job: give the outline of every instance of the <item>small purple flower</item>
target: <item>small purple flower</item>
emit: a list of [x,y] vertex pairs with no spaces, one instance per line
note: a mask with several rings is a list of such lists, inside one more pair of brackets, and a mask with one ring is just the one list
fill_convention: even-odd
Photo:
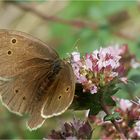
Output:
[[[90,139],[92,134],[92,129],[88,121],[86,121],[86,122],[74,119],[73,122],[69,123],[66,122],[66,124],[65,122],[61,130],[57,131],[56,130],[52,130],[47,139],[53,140],[56,139],[74,140],[83,139]],[[46,140],[46,138],[43,139]]]

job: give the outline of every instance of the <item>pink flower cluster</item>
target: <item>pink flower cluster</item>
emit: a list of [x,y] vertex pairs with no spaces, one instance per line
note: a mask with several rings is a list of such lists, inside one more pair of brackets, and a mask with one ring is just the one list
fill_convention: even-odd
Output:
[[[118,106],[114,111],[119,113],[121,118],[121,119],[117,121],[118,124],[121,129],[125,135],[128,139],[140,139],[140,99],[136,102],[132,102],[126,99],[117,99],[118,101]],[[95,125],[101,126],[102,130],[100,135],[102,138],[102,140],[107,140],[120,139],[120,137],[117,131],[114,127],[113,124],[107,121],[108,122],[104,122],[102,117],[94,116],[92,117],[91,115],[90,120],[93,121],[95,123],[97,124]]]
[[105,86],[113,80],[117,78],[121,78],[122,77],[122,81],[126,82],[128,80],[124,78],[122,76],[124,71],[124,69],[120,62],[121,59],[123,54],[125,53],[127,45],[118,46],[120,45],[113,45],[115,46],[110,46],[106,48],[101,48],[98,50],[93,51],[92,53],[88,53],[83,57],[81,57],[79,52],[73,52],[71,55],[71,63],[75,74],[77,78],[77,82],[82,84],[83,86],[84,92],[89,92],[93,94],[98,92],[98,89],[100,89],[100,87]]

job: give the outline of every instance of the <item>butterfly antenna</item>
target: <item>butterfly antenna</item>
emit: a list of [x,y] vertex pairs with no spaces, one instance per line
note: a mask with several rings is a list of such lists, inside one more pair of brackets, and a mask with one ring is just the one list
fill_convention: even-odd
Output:
[[73,46],[74,50],[79,52],[79,44],[78,46],[80,39],[77,39],[74,44]]

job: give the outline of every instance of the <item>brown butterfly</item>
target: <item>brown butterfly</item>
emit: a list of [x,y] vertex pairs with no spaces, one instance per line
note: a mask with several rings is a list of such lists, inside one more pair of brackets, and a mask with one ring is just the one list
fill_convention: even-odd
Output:
[[48,47],[45,43],[25,33],[17,31],[13,31],[4,29],[1,29],[0,32],[0,95],[3,105],[7,107],[11,112],[21,115],[25,114],[29,114],[29,119],[27,124],[30,130],[36,129],[42,125],[45,119],[54,116],[61,114],[69,107],[72,102],[74,97],[75,85],[75,77],[71,65],[63,60],[60,59],[58,55],[53,49]]

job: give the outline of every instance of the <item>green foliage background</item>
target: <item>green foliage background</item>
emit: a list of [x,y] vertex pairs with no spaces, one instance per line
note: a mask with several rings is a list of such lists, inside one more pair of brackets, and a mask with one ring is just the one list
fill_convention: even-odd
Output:
[[[140,59],[140,27],[137,25],[140,21],[140,3],[136,1],[129,1],[125,0],[121,1],[113,0],[109,1],[105,1],[98,0],[94,1],[54,1],[36,0],[29,1],[17,0],[18,4],[27,4],[38,10],[42,13],[47,15],[52,16],[71,21],[76,20],[87,22],[91,24],[95,23],[100,27],[97,29],[86,27],[79,27],[52,21],[44,20],[33,13],[29,11],[22,10],[19,6],[14,4],[14,2],[6,3],[3,1],[0,2],[0,28],[5,28],[19,30],[26,32],[35,36],[46,42],[49,46],[54,47],[59,54],[61,58],[67,57],[70,52],[75,51],[77,46],[79,51],[83,54],[87,52],[90,52],[102,46],[102,47],[110,44],[123,43],[128,44],[131,51],[133,53]],[[84,112],[77,112],[69,111],[58,117],[56,117],[46,120],[44,124],[41,128],[36,131],[31,132],[27,129],[25,124],[27,117],[20,117],[15,115],[11,113],[4,107],[0,103],[0,139],[41,139],[47,135],[49,131],[53,128],[59,128],[61,123],[67,120],[71,120],[75,114],[79,118],[84,118]],[[131,85],[122,89],[117,95],[123,98],[131,98],[135,96],[140,94],[139,89],[139,85],[140,77],[137,77],[137,83],[138,83],[135,87]],[[126,11],[130,18],[120,20],[120,18],[114,23],[109,22],[109,17],[116,17],[116,14],[121,11]],[[139,75],[139,70],[132,70],[128,76]],[[117,33],[124,30],[130,34],[121,35]],[[94,134],[93,138],[98,138],[99,130]],[[136,32],[132,33],[133,29]]]

